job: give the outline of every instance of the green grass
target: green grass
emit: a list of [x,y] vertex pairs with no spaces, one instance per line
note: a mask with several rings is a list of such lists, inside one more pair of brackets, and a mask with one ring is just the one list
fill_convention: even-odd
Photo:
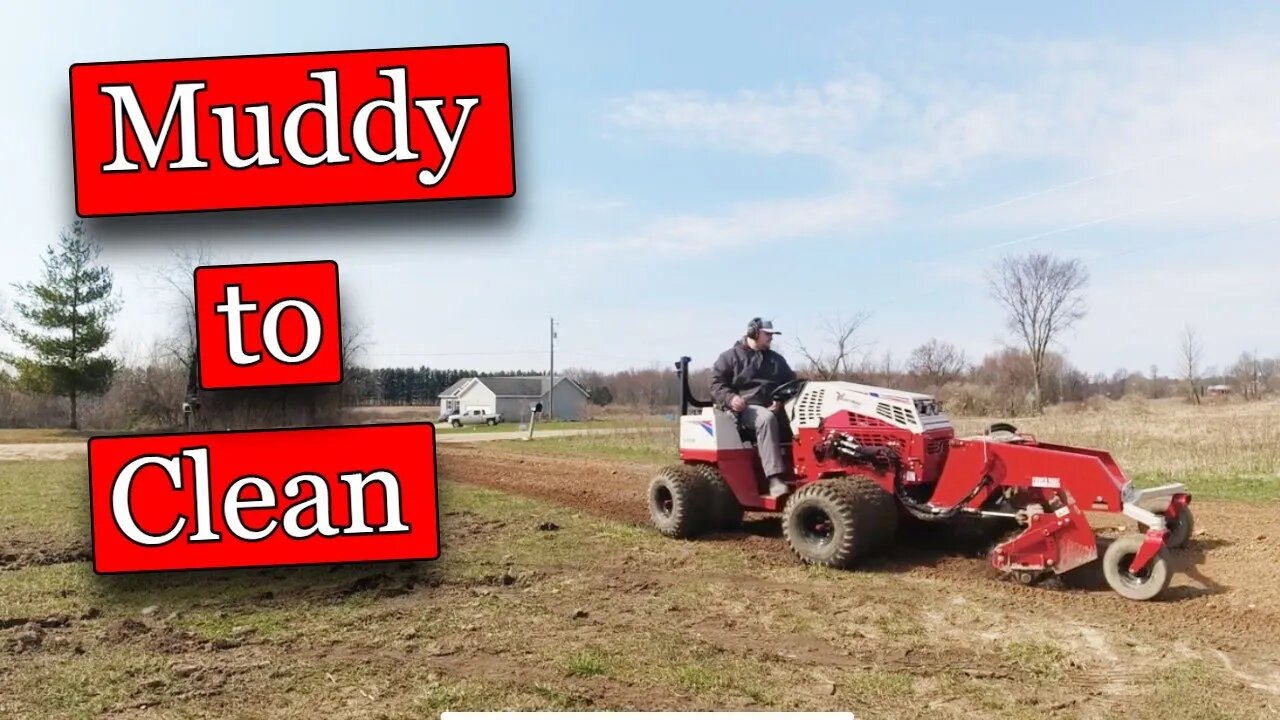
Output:
[[12,544],[53,549],[64,549],[82,545],[88,531],[88,502],[87,469],[85,459],[54,461],[0,462],[0,539],[6,538]]
[[1172,482],[1183,482],[1195,499],[1216,499],[1254,503],[1280,501],[1280,475],[1223,475],[1201,474],[1174,476],[1164,473],[1145,473],[1132,477],[1134,483],[1139,487],[1153,487]]
[[85,439],[92,434],[88,432],[76,430],[57,428],[0,428],[0,444],[35,443],[49,443],[68,442]]
[[624,429],[614,432],[575,436],[547,437],[538,438],[536,428],[534,441],[498,441],[493,444],[493,448],[526,454],[549,456],[582,457],[652,465],[663,464],[677,460],[678,454],[676,427],[672,425]]
[[566,671],[571,675],[581,677],[590,677],[608,674],[610,665],[606,657],[597,650],[586,650],[570,656],[565,662]]

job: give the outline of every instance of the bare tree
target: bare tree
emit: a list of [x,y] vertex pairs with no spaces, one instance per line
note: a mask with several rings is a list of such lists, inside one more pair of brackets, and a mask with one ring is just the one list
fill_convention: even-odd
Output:
[[855,355],[861,347],[856,338],[856,334],[868,317],[864,311],[848,317],[842,315],[824,322],[825,337],[823,339],[825,351],[812,351],[797,337],[796,343],[798,350],[808,365],[810,370],[822,380],[834,379],[846,376],[851,372]]
[[196,311],[194,293],[194,270],[198,267],[213,264],[213,253],[208,246],[202,244],[197,246],[185,246],[172,248],[167,262],[152,269],[150,274],[156,294],[172,313],[173,330],[157,344],[157,348],[162,359],[177,362],[190,371],[195,354],[196,342]]
[[1199,385],[1201,365],[1203,358],[1203,347],[1194,328],[1188,324],[1184,329],[1180,339],[1180,369],[1182,376],[1188,383],[1189,398],[1196,403],[1200,403]]
[[1087,314],[1082,290],[1088,284],[1088,273],[1082,263],[1075,259],[1060,259],[1048,254],[1035,253],[1024,256],[1003,258],[987,277],[991,294],[1007,311],[1007,325],[1025,345],[1032,367],[1034,408],[1038,413],[1043,407],[1042,387],[1046,357],[1051,343],[1062,333]]
[[1240,388],[1241,396],[1246,400],[1255,400],[1261,398],[1265,384],[1263,379],[1262,364],[1255,349],[1253,353],[1247,352],[1242,353],[1236,363],[1226,371]]
[[964,352],[952,344],[940,341],[935,338],[919,346],[912,351],[908,367],[911,372],[926,382],[929,386],[938,387],[958,379],[965,371],[969,365]]

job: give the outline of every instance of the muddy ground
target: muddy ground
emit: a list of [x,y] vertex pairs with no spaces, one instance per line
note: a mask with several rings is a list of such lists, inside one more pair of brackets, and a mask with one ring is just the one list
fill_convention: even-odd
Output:
[[[1280,695],[1280,519],[1275,506],[1216,501],[1192,501],[1198,529],[1186,548],[1171,552],[1176,574],[1163,600],[1144,603],[1125,600],[1106,588],[1100,577],[1068,587],[1053,578],[1030,588],[1000,578],[976,547],[953,548],[934,539],[903,539],[892,553],[868,562],[861,572],[920,578],[979,601],[990,609],[1007,613],[1012,622],[1052,622],[1057,618],[1098,628],[1120,637],[1134,631],[1167,640],[1169,655],[1214,658],[1252,688]],[[603,517],[640,525],[648,523],[644,492],[654,467],[621,465],[605,461],[537,457],[499,453],[480,448],[450,448],[440,452],[441,473],[446,479],[498,489],[563,504]],[[708,542],[733,544],[768,567],[794,563],[782,540],[776,518],[749,516],[743,532],[709,538]],[[1090,514],[1090,521],[1104,534],[1116,534],[1125,524],[1123,516]]]

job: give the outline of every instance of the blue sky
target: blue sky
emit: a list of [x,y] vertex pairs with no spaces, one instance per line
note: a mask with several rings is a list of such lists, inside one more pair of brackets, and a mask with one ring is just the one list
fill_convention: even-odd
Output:
[[72,217],[66,71],[72,62],[411,46],[500,41],[511,47],[516,109],[518,196],[489,217],[446,203],[389,209],[285,211],[95,221],[122,295],[115,350],[136,359],[174,325],[171,294],[155,276],[177,248],[205,246],[217,262],[335,259],[341,266],[345,310],[368,329],[365,363],[545,368],[547,317],[560,321],[559,365],[611,368],[665,364],[684,353],[708,364],[754,314],[773,318],[786,332],[779,347],[796,361],[795,340],[818,346],[825,320],[868,311],[861,339],[867,352],[902,359],[931,336],[957,343],[976,359],[1009,338],[983,284],[983,272],[1003,254],[1039,250],[1083,259],[1090,270],[1089,315],[1062,343],[1073,363],[1087,371],[1174,369],[1180,329],[1191,322],[1205,339],[1208,362],[1222,366],[1246,349],[1280,355],[1280,342],[1267,332],[1280,308],[1278,175],[1280,171],[1280,19],[1270,4],[963,3],[863,4],[836,3],[225,3],[7,4],[0,30],[7,103],[0,130],[7,171],[0,176],[0,210],[8,221],[0,252],[0,313],[13,300],[9,283],[35,277],[40,251]]

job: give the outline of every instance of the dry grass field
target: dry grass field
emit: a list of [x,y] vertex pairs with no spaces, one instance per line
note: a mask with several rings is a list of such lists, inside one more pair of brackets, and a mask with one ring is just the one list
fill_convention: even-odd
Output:
[[1150,401],[1122,401],[1106,403],[1101,409],[1051,412],[1036,418],[961,418],[956,422],[959,434],[979,433],[993,421],[1008,420],[1021,430],[1050,441],[1110,450],[1127,474],[1141,481],[1231,479],[1273,488],[1280,479],[1280,401],[1209,403],[1197,406],[1178,399]]
[[[1173,481],[1186,482],[1194,491],[1214,497],[1248,500],[1280,498],[1280,401],[1222,403],[1191,405],[1177,398],[1152,401],[1119,401],[1068,411],[1052,408],[1043,416],[1023,418],[953,418],[959,436],[979,434],[994,421],[1013,422],[1021,431],[1050,442],[1110,450],[1128,476],[1143,486]],[[674,423],[653,419],[641,426],[643,431],[575,437],[545,438],[534,444],[500,443],[506,450],[561,456],[583,456],[653,464],[668,463],[676,458],[676,431]]]

